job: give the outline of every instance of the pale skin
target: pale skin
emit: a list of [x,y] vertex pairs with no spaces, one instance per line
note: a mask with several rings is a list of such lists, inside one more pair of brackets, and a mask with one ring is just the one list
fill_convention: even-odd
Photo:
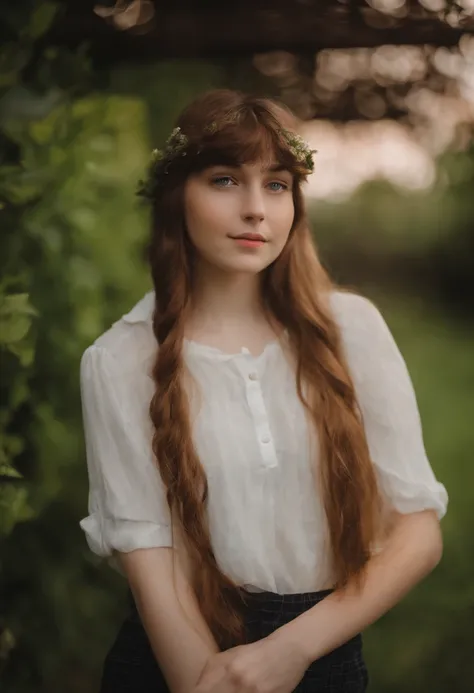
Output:
[[[438,564],[442,551],[442,541],[438,519],[432,510],[404,515],[394,514],[390,532],[381,551],[369,561],[364,582],[359,590],[352,582],[342,591],[337,591],[299,617],[259,642],[221,652],[201,614],[191,587],[186,553],[180,542],[173,548],[142,549],[118,556],[127,576],[154,653],[172,693],[292,693],[311,663],[342,644],[374,622],[390,609]],[[217,167],[203,172],[187,183],[185,199],[188,230],[198,256],[196,285],[193,297],[193,308],[187,327],[187,337],[234,354],[244,346],[257,356],[279,328],[268,324],[260,300],[260,272],[278,256],[287,241],[294,215],[290,174],[286,171],[272,172],[258,162],[235,169]],[[232,237],[248,231],[261,233],[267,241],[258,248],[241,248]],[[173,579],[173,550],[176,559]]]
[[[222,166],[211,167],[187,182],[185,197],[187,228],[198,257],[197,275],[192,298],[193,310],[187,325],[187,337],[231,353],[245,346],[253,353],[260,354],[267,342],[275,338],[274,329],[269,325],[262,309],[260,291],[260,273],[279,256],[287,241],[294,217],[292,193],[292,176],[287,170],[271,171],[278,166],[243,165],[239,169]],[[236,243],[234,237],[247,232],[260,234],[266,241],[260,248],[243,248]]]

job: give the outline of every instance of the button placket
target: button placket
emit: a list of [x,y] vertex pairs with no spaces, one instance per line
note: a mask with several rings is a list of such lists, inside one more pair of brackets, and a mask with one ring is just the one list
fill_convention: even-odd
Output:
[[263,462],[264,467],[269,468],[277,466],[277,461],[276,452],[272,438],[266,409],[260,385],[258,373],[253,364],[243,363],[239,369],[246,381],[246,388],[247,400],[252,414],[257,438]]

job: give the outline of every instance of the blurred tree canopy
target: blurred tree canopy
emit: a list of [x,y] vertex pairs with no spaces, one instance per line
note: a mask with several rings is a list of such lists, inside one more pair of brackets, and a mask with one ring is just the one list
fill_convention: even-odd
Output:
[[[467,3],[302,2],[258,4],[248,34],[216,31],[216,21],[233,26],[220,3],[200,3],[203,19],[192,2],[165,3],[119,3],[127,16],[119,20],[113,1],[101,18],[92,12],[94,3],[18,0],[0,13],[0,274],[0,542],[0,681],[6,693],[88,693],[93,690],[101,660],[122,611],[123,582],[110,570],[100,568],[82,538],[77,521],[86,514],[87,490],[79,398],[78,365],[83,350],[146,290],[150,283],[141,255],[147,235],[147,214],[135,202],[134,189],[153,144],[164,140],[178,111],[197,93],[211,86],[251,87],[280,96],[306,117],[369,120],[385,116],[407,118],[416,130],[420,121],[409,94],[420,87],[458,98],[473,57],[464,38],[470,28]],[[450,491],[451,507],[444,524],[446,556],[433,576],[367,634],[368,654],[377,693],[468,692],[473,676],[470,630],[474,613],[471,484],[473,352],[474,158],[471,121],[463,115],[453,138],[436,154],[439,173],[430,189],[404,193],[383,181],[369,182],[345,202],[315,201],[309,207],[321,253],[337,279],[361,288],[380,303],[408,362],[419,398],[428,450],[435,469]],[[385,63],[372,59],[388,38],[417,44],[420,53],[385,53]],[[298,34],[308,12],[319,30]],[[367,107],[372,93],[383,99],[384,112]],[[176,59],[179,52],[208,57],[207,62]],[[408,69],[414,56],[426,58],[426,68]],[[111,24],[114,19],[128,23],[120,31]],[[293,29],[287,17],[298,6]],[[402,55],[412,56],[400,74]],[[444,65],[437,50],[450,51]],[[221,52],[224,35],[229,53]]]
[[[456,45],[464,32],[474,29],[471,0],[259,0],[242,0],[238,3],[224,5],[217,0],[177,0],[171,4],[150,0],[69,0],[66,12],[56,24],[54,37],[70,43],[85,36],[107,39],[107,49],[116,57],[129,47],[131,52],[126,55],[133,60],[184,57],[208,58],[228,54],[252,54],[272,50],[287,50],[293,53],[352,47],[375,47],[387,44],[406,45],[428,44],[446,46]],[[97,20],[97,16],[107,20],[108,25],[124,33],[115,33]]]
[[89,37],[93,54],[104,63],[116,63],[124,60],[136,64],[165,59],[190,58],[246,60],[253,55],[257,69],[274,80],[282,97],[305,119],[327,117],[333,120],[342,120],[414,117],[417,110],[414,97],[421,89],[439,94],[451,90],[455,74],[462,75],[467,45],[462,41],[474,32],[474,12],[471,0],[259,0],[244,0],[228,5],[212,0],[178,0],[170,4],[145,0],[68,1],[67,9],[53,26],[53,37],[65,45],[74,46]]

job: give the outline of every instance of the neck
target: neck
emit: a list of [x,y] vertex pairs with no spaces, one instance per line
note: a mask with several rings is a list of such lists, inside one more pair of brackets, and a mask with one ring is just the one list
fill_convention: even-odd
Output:
[[265,313],[263,306],[261,294],[261,276],[257,274],[222,272],[217,268],[208,266],[197,269],[195,274],[189,321],[189,327],[191,331],[195,328],[202,329],[210,327],[213,331],[247,325],[262,323]]

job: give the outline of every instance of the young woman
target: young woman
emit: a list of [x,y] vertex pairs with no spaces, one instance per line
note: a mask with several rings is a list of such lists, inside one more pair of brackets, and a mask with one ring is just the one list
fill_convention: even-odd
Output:
[[153,231],[149,254],[154,289],[85,351],[80,369],[90,485],[90,514],[81,524],[93,552],[112,558],[127,578],[133,595],[132,609],[106,659],[100,693],[361,693],[368,686],[359,633],[394,605],[439,562],[442,550],[439,523],[447,504],[446,490],[435,478],[425,453],[414,392],[403,360],[380,313],[368,299],[334,288],[317,259],[304,209],[301,185],[313,168],[313,153],[296,133],[296,119],[278,104],[228,91],[216,91],[201,96],[184,111],[163,152],[156,152],[141,193],[153,204]]

